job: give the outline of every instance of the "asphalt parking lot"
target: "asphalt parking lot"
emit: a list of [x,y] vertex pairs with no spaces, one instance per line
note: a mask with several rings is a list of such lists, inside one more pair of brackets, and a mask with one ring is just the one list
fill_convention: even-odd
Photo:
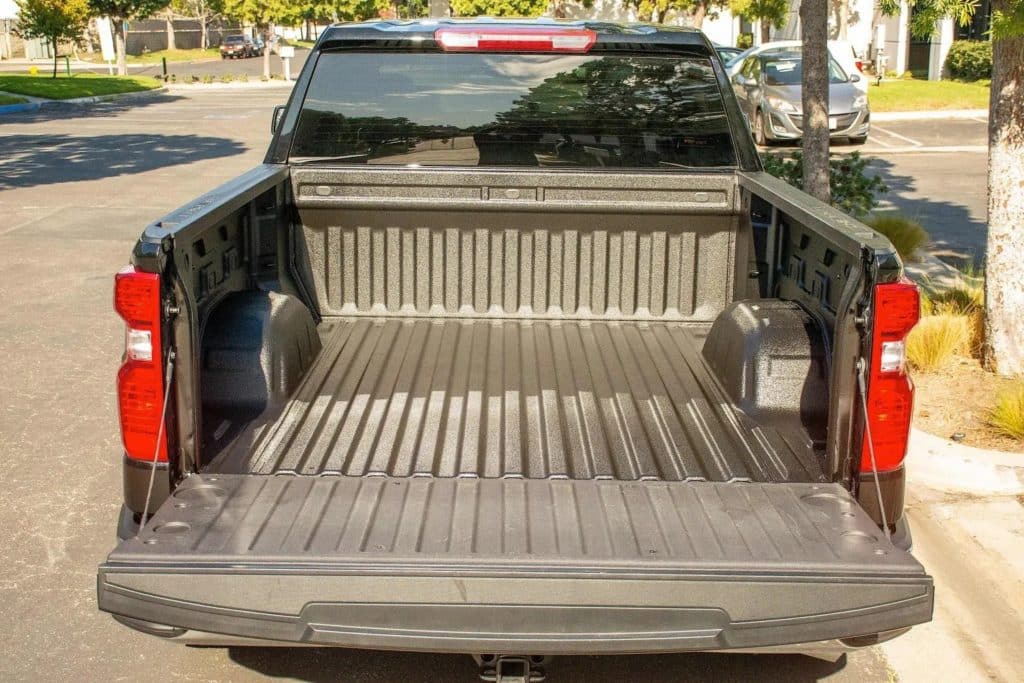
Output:
[[[270,110],[288,96],[284,89],[225,92],[168,93],[132,102],[6,116],[0,124],[0,363],[4,370],[0,411],[0,522],[6,537],[0,569],[0,680],[267,680],[271,679],[389,681],[476,680],[470,657],[294,648],[191,649],[167,644],[118,625],[95,608],[95,568],[112,546],[121,492],[120,447],[112,388],[123,344],[123,327],[111,308],[111,275],[124,264],[144,224],[261,161],[268,140]],[[886,681],[897,675],[882,649],[860,650],[835,663],[794,656],[702,655],[560,659],[551,666],[549,681],[807,680]],[[962,220],[943,240],[952,249],[967,249],[984,229],[984,155],[924,150],[881,157],[897,201],[920,202],[938,187],[938,203]],[[909,123],[884,126],[912,140],[930,140]]]
[[[880,210],[894,210],[919,220],[932,237],[931,253],[955,265],[970,261],[980,266],[985,251],[987,203],[987,120],[979,118],[962,119],[887,121],[874,122],[867,144],[857,146],[836,140],[832,150],[839,153],[856,151],[873,159],[871,168],[882,177],[890,190],[881,197]],[[761,150],[768,153],[794,151],[798,146],[780,145]]]

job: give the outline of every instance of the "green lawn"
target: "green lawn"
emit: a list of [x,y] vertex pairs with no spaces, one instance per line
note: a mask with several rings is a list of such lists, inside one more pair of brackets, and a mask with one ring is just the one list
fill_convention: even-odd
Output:
[[4,94],[0,94],[0,106],[8,105],[21,104],[28,101],[22,98],[8,95]]
[[61,74],[55,79],[49,76],[2,73],[0,77],[0,91],[58,100],[103,95],[143,91],[161,87],[162,82],[150,77],[136,76],[114,77],[89,73],[80,73],[71,77]]
[[[205,49],[185,49],[153,51],[139,55],[126,55],[127,62],[131,64],[159,64],[164,57],[169,63],[211,60],[219,58],[219,49],[214,47]],[[99,52],[85,58],[97,63],[104,63]]]
[[209,48],[205,49],[192,49],[164,50],[151,52],[136,56],[128,56],[127,61],[134,63],[160,63],[162,58],[166,58],[168,62],[178,62],[199,61],[209,59],[216,59],[220,56],[218,48]]
[[953,81],[932,81],[916,80],[885,80],[879,87],[872,82],[868,90],[868,94],[871,110],[876,112],[948,110],[957,109],[987,109],[989,105],[989,86],[986,82],[972,83]]

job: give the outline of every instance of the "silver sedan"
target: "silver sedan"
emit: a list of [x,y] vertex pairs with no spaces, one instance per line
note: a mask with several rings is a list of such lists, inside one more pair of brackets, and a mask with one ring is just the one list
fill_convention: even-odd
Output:
[[[753,55],[748,57],[731,81],[741,108],[748,117],[756,142],[760,145],[767,145],[774,141],[796,140],[802,137],[803,124],[801,82],[802,76],[802,59],[798,52]],[[829,118],[830,136],[834,138],[848,138],[852,143],[861,144],[866,141],[870,130],[870,111],[866,95],[855,85],[862,79],[857,73],[849,77],[834,59],[829,59],[830,90]]]

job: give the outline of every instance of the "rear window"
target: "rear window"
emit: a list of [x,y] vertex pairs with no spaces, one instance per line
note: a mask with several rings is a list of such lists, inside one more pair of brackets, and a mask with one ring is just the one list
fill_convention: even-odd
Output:
[[224,41],[226,44],[230,44],[243,43],[245,38],[242,36],[227,36]]
[[693,57],[434,53],[323,53],[317,62],[293,139],[291,159],[327,158],[336,163],[412,166],[522,166],[656,169],[724,167],[736,165],[724,105],[709,59]]

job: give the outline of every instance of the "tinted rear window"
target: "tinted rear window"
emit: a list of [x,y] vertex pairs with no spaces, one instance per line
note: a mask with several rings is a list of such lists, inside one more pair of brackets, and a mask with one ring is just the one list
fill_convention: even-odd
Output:
[[225,38],[224,42],[227,44],[244,43],[244,36],[229,36]]
[[709,59],[692,57],[655,57],[571,55],[403,53],[323,53],[316,66],[293,139],[291,157],[329,157],[337,163],[435,166],[521,166],[661,169],[734,166],[735,159],[723,103]]

